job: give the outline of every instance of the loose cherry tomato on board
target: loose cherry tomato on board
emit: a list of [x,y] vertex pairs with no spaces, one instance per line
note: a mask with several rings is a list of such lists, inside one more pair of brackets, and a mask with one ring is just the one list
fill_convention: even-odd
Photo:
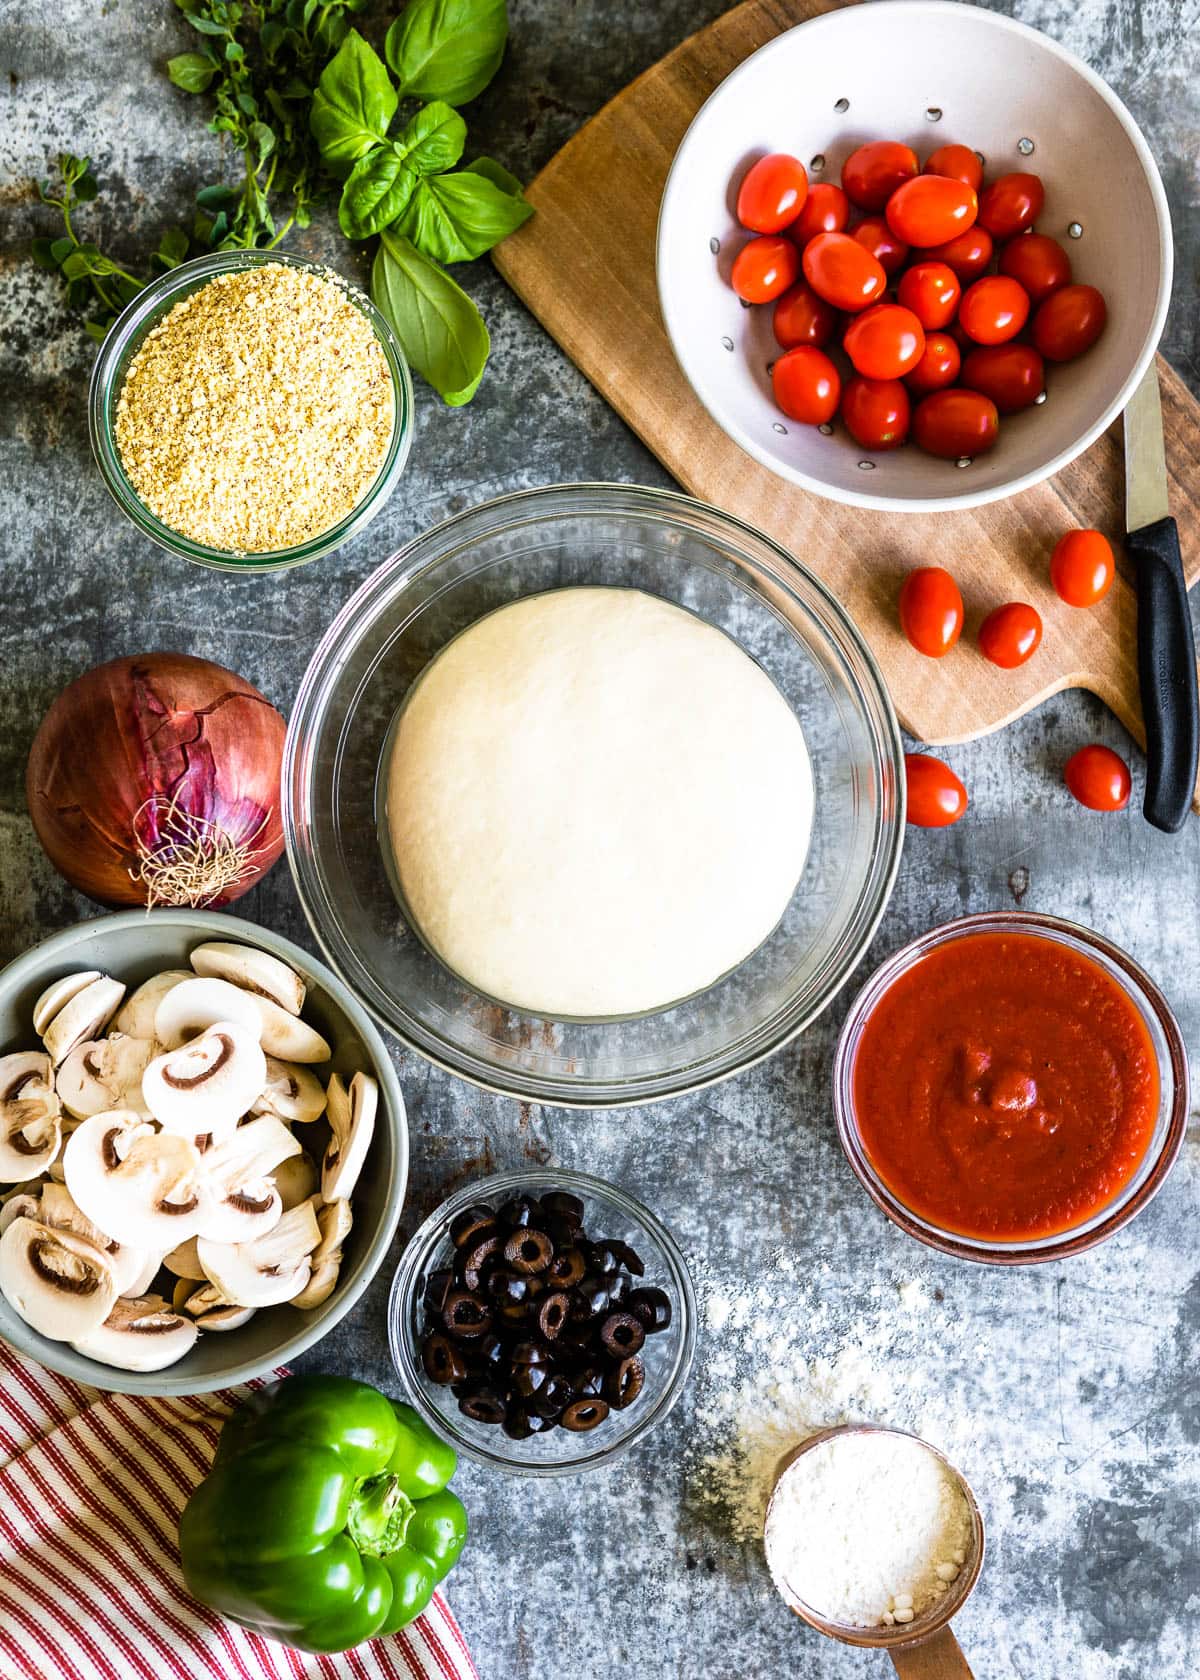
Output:
[[999,273],[1017,280],[1030,297],[1031,303],[1036,306],[1061,287],[1070,283],[1072,276],[1071,264],[1067,253],[1058,242],[1046,235],[1027,233],[1005,243],[999,259]]
[[908,146],[897,142],[875,141],[863,144],[850,154],[842,168],[841,179],[843,189],[854,204],[867,211],[882,211],[896,188],[919,173],[919,164],[915,152]]
[[799,280],[774,303],[773,328],[776,340],[785,350],[805,343],[821,349],[833,337],[838,323],[838,312],[814,292],[804,280]]
[[964,182],[978,194],[983,179],[983,166],[977,153],[964,145],[951,143],[937,148],[930,156],[924,166],[924,173],[944,176]]
[[899,447],[906,441],[909,429],[911,404],[907,390],[899,380],[878,380],[856,376],[847,381],[842,399],[841,418],[853,438],[866,450],[885,451]]
[[1025,663],[1035,652],[1042,638],[1042,621],[1036,610],[1027,603],[1011,602],[994,609],[981,624],[978,637],[980,650],[991,663],[1006,669],[1015,668]]
[[738,296],[748,303],[763,303],[773,301],[791,286],[799,276],[800,261],[796,246],[782,236],[758,236],[751,240],[738,252],[731,269],[731,284]]
[[1068,789],[1077,802],[1089,809],[1107,812],[1125,809],[1129,802],[1131,787],[1130,773],[1124,761],[1112,750],[1100,744],[1091,744],[1081,749],[1068,760],[1064,768],[1064,780]]
[[822,350],[810,345],[801,345],[787,351],[775,361],[772,373],[773,392],[778,406],[790,418],[802,423],[817,425],[830,422],[837,412],[841,391],[840,376],[834,364]]
[[914,396],[921,397],[954,384],[960,372],[961,354],[958,344],[949,334],[942,332],[927,332],[924,352],[916,367],[906,376],[907,387]]
[[1032,405],[1045,387],[1044,360],[1032,346],[1012,343],[971,349],[962,364],[961,384],[990,398],[1002,416],[1018,412]]
[[737,217],[744,227],[762,234],[777,234],[794,221],[802,208],[808,193],[807,171],[801,161],[787,154],[773,153],[758,159],[743,178],[737,199]]
[[1115,563],[1112,548],[1108,540],[1099,530],[1081,529],[1067,532],[1057,542],[1051,555],[1050,574],[1052,585],[1061,599],[1071,607],[1085,608],[1095,605],[1107,595],[1114,581]]
[[885,214],[890,228],[903,242],[924,248],[939,246],[969,229],[976,220],[978,201],[974,190],[962,182],[938,175],[919,175],[898,187],[887,202]]
[[908,753],[905,757],[908,824],[928,828],[946,827],[954,823],[965,813],[969,802],[965,786],[948,766],[928,754]]
[[1033,342],[1041,354],[1050,361],[1062,362],[1074,359],[1092,346],[1104,330],[1107,314],[1104,298],[1096,288],[1086,285],[1068,285],[1053,292],[1039,307],[1034,317],[1032,331]]
[[801,248],[819,233],[845,230],[849,217],[850,207],[848,198],[841,188],[831,183],[816,183],[811,185],[804,205],[798,217],[789,227],[788,236]]
[[975,342],[990,345],[1005,344],[1020,332],[1028,318],[1030,306],[1029,299],[1023,288],[1014,279],[997,275],[980,278],[971,284],[964,293],[958,310],[958,321],[964,333]]
[[924,254],[928,259],[946,263],[963,283],[969,283],[985,272],[992,258],[994,247],[991,236],[981,227],[976,225],[943,244],[926,250]]
[[855,315],[843,337],[843,348],[859,375],[878,380],[898,379],[915,368],[925,350],[925,335],[920,320],[912,311],[897,304],[878,303]]
[[882,296],[886,288],[886,274],[878,260],[852,238],[841,232],[820,233],[805,246],[802,259],[805,278],[817,294],[835,307],[852,312],[862,310]]
[[898,301],[913,312],[927,330],[944,328],[953,320],[961,295],[961,285],[955,272],[946,263],[926,260],[914,264],[902,275],[897,292]]
[[963,626],[964,612],[962,596],[951,574],[942,567],[926,566],[909,571],[900,590],[898,605],[901,627],[908,641],[919,652],[931,658],[941,658],[958,642]]
[[999,417],[995,404],[982,394],[958,388],[937,391],[919,401],[913,415],[913,431],[916,443],[927,452],[948,459],[970,458],[985,453],[995,444],[998,435]]
[[909,247],[897,239],[882,216],[864,218],[851,232],[851,236],[875,256],[889,277],[895,275],[903,266],[909,255]]
[[979,199],[978,222],[994,239],[1008,240],[1031,226],[1043,209],[1045,193],[1041,179],[1032,173],[1012,172],[1001,176],[985,188]]

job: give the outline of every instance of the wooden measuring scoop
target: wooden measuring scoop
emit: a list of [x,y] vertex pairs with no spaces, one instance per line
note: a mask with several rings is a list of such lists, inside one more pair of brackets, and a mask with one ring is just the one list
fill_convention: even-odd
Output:
[[771,1509],[780,1485],[799,1457],[821,1444],[841,1434],[893,1434],[920,1441],[909,1432],[868,1424],[849,1424],[823,1430],[807,1439],[780,1459],[764,1527],[764,1542],[776,1587],[792,1612],[820,1633],[850,1645],[886,1650],[901,1680],[973,1680],[971,1670],[949,1624],[975,1586],[983,1565],[985,1542],[983,1519],[969,1484],[945,1456],[927,1442],[919,1442],[949,1470],[963,1492],[972,1523],[972,1544],[959,1574],[936,1604],[908,1624],[860,1628],[828,1621],[791,1591],[773,1564],[769,1539]]

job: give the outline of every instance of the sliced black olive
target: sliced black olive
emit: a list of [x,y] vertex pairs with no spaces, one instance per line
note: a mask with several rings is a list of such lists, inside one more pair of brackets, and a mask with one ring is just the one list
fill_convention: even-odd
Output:
[[508,1239],[504,1248],[505,1261],[515,1270],[523,1274],[532,1275],[545,1271],[552,1261],[554,1252],[550,1238],[544,1233],[530,1228],[515,1231]]
[[609,1308],[608,1280],[601,1276],[587,1275],[571,1294],[571,1317],[577,1322],[595,1319],[604,1316]]
[[578,1247],[572,1246],[559,1249],[548,1267],[545,1275],[551,1286],[557,1289],[570,1290],[582,1280],[586,1272],[586,1263],[583,1255]]
[[603,1398],[589,1398],[573,1400],[564,1410],[559,1421],[564,1428],[574,1432],[590,1431],[605,1420],[609,1413],[609,1405]]
[[504,1401],[494,1390],[487,1388],[481,1388],[459,1400],[459,1411],[478,1422],[493,1425],[505,1423],[508,1413],[508,1409]]
[[453,1279],[452,1271],[448,1268],[440,1268],[428,1274],[425,1281],[423,1298],[424,1304],[433,1314],[441,1314],[446,1295],[451,1287]]
[[542,1212],[539,1217],[537,1228],[545,1231],[550,1237],[556,1250],[572,1246],[577,1242],[580,1228],[555,1215]]
[[637,1251],[627,1243],[621,1240],[612,1239],[608,1241],[608,1246],[619,1264],[636,1277],[644,1276],[645,1266]]
[[607,1352],[614,1358],[622,1359],[637,1353],[644,1343],[646,1331],[643,1322],[630,1312],[619,1311],[608,1316],[601,1325],[600,1339]]
[[503,1239],[499,1232],[495,1232],[472,1245],[470,1249],[463,1251],[466,1256],[462,1269],[463,1282],[468,1290],[478,1291],[483,1283],[485,1269],[493,1257],[498,1257],[501,1251]]
[[472,1294],[462,1290],[452,1290],[447,1295],[442,1314],[443,1322],[451,1335],[460,1339],[472,1339],[480,1336],[491,1327],[491,1315],[484,1301]]
[[524,1302],[530,1295],[530,1280],[503,1266],[497,1266],[488,1275],[485,1285],[487,1295],[500,1302]]
[[514,1439],[526,1439],[533,1435],[543,1433],[556,1426],[557,1421],[554,1417],[543,1416],[531,1409],[521,1406],[511,1409],[503,1425],[504,1432]]
[[548,1378],[535,1398],[530,1404],[530,1410],[541,1416],[557,1418],[565,1407],[576,1397],[576,1392],[571,1380],[561,1373],[555,1373]]
[[451,1223],[449,1232],[452,1243],[456,1249],[461,1249],[493,1233],[490,1228],[494,1228],[495,1222],[492,1210],[484,1205],[473,1205],[454,1217]]
[[548,1340],[555,1340],[567,1321],[570,1304],[569,1298],[565,1292],[558,1291],[548,1294],[541,1300],[538,1310],[538,1324],[542,1334]]
[[634,1355],[625,1359],[608,1373],[604,1387],[604,1395],[615,1409],[623,1409],[632,1404],[641,1392],[645,1382],[645,1369],[641,1359]]
[[572,1382],[577,1396],[582,1398],[599,1396],[604,1392],[605,1374],[601,1367],[593,1363],[586,1366],[572,1375]]
[[502,1337],[493,1333],[486,1333],[467,1350],[468,1357],[474,1362],[494,1376],[508,1364],[507,1343]]
[[563,1220],[577,1229],[582,1225],[584,1213],[584,1204],[579,1198],[570,1193],[560,1190],[547,1192],[541,1198],[541,1206],[550,1214]]
[[533,1320],[536,1309],[534,1303],[528,1300],[512,1302],[508,1300],[496,1308],[496,1316],[505,1328],[510,1331],[519,1331],[529,1326]]
[[621,1306],[626,1302],[634,1286],[629,1274],[623,1271],[618,1271],[608,1279],[608,1287],[610,1306],[614,1308]]
[[639,1318],[649,1333],[665,1331],[672,1323],[672,1302],[664,1291],[654,1286],[645,1286],[634,1290],[626,1303],[627,1309]]
[[434,1331],[425,1336],[421,1348],[423,1368],[431,1381],[443,1385],[461,1383],[467,1375],[467,1367],[460,1350],[442,1332]]
[[519,1195],[508,1200],[496,1210],[495,1217],[500,1226],[507,1232],[528,1226],[535,1217],[538,1204],[527,1196]]
[[538,1363],[514,1365],[512,1372],[512,1389],[523,1400],[528,1400],[536,1396],[551,1379],[552,1373],[548,1365]]
[[606,1275],[615,1272],[619,1263],[613,1247],[606,1239],[582,1244],[584,1254],[588,1264],[589,1271]]
[[532,1340],[522,1340],[513,1347],[511,1355],[511,1363],[514,1368],[533,1365],[548,1366],[551,1362],[551,1350],[539,1342]]

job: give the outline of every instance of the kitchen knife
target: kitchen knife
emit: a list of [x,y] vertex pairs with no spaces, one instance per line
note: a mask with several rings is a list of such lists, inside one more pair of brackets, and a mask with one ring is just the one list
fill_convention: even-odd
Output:
[[1200,733],[1195,646],[1176,521],[1169,514],[1160,396],[1156,363],[1153,358],[1124,413],[1127,552],[1135,567],[1139,685],[1147,740],[1147,778],[1143,811],[1148,822],[1171,834],[1182,828],[1195,794]]

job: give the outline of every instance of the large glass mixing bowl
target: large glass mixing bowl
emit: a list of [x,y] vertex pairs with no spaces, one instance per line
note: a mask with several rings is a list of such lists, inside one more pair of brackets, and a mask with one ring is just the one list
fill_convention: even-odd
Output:
[[[327,631],[304,677],[290,723],[283,775],[283,810],[289,857],[302,903],[328,961],[385,1027],[437,1064],[466,1079],[524,1100],[579,1107],[625,1105],[667,1097],[731,1075],[777,1050],[821,1013],[858,963],[884,910],[898,866],[904,827],[903,755],[898,725],[878,667],[856,628],[822,583],[772,542],[732,516],[678,494],[619,485],[578,485],[519,492],[458,515],[413,541],[383,564],[352,597]],[[804,871],[779,926],[754,954],[713,987],[669,1009],[630,1020],[585,1023],[537,1018],[480,996],[433,957],[408,923],[395,893],[381,840],[377,798],[381,758],[395,714],[422,671],[451,639],[486,613],[513,600],[557,587],[588,584],[637,587],[679,604],[726,632],[764,668],[798,715],[811,754],[815,785],[814,827]]]

